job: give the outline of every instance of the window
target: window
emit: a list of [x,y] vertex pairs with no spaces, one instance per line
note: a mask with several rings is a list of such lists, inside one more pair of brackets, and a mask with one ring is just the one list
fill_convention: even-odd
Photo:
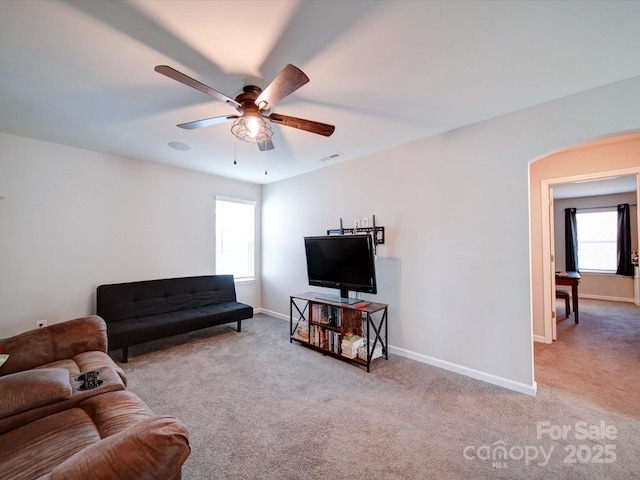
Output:
[[576,213],[578,244],[578,262],[580,270],[615,272],[617,268],[617,211],[595,211]]
[[215,215],[216,237],[216,274],[233,274],[236,281],[241,280],[254,280],[254,271],[255,249],[254,243],[255,235],[255,202],[216,197],[216,211]]

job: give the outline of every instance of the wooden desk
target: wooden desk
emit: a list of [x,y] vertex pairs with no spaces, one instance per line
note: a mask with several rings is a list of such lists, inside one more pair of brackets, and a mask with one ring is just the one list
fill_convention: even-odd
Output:
[[581,277],[579,273],[572,271],[562,272],[563,274],[561,276],[561,272],[556,272],[556,285],[562,285],[571,286],[572,292],[572,296],[573,308],[575,316],[575,323],[578,324],[579,322],[578,297],[578,285],[580,282]]

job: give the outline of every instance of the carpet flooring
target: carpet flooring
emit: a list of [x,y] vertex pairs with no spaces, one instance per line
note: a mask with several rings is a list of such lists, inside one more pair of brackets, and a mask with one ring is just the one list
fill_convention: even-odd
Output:
[[[579,397],[606,408],[640,419],[640,307],[627,303],[580,299],[580,324],[575,324],[573,312],[569,318],[561,318],[557,323],[557,340],[551,345],[538,343],[534,343],[536,382]],[[558,306],[557,312],[564,312],[564,304]]]
[[[130,362],[122,365],[129,377],[129,389],[143,398],[156,413],[180,417],[190,429],[192,452],[183,469],[184,480],[225,479],[387,479],[636,479],[640,470],[640,412],[637,407],[639,383],[602,378],[612,375],[618,380],[632,369],[637,376],[640,348],[639,331],[632,320],[640,321],[637,306],[619,316],[629,322],[628,331],[616,334],[613,327],[600,331],[591,326],[608,306],[581,304],[580,326],[561,325],[557,343],[535,347],[538,393],[534,398],[394,355],[373,365],[371,372],[288,342],[288,322],[262,315],[244,322],[241,334],[227,326],[216,327],[130,348]],[[576,356],[583,342],[592,347],[599,342],[570,337],[590,330],[596,336],[606,333],[610,347],[599,348],[595,360]],[[619,352],[628,344],[624,366],[616,373],[614,360],[599,361],[607,351]],[[600,364],[603,374],[594,370]]]

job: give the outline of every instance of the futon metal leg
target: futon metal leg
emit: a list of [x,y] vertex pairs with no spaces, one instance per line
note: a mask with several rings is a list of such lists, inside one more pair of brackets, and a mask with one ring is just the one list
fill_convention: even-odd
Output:
[[124,346],[122,350],[122,362],[124,363],[128,363],[128,346]]
[[239,321],[241,320],[237,321],[237,332],[241,332],[241,321]]

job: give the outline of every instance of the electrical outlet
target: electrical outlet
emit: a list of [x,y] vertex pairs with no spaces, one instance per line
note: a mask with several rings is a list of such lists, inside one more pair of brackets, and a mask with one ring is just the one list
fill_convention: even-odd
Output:
[[36,324],[36,328],[42,328],[47,326],[47,320],[38,320],[34,323]]

